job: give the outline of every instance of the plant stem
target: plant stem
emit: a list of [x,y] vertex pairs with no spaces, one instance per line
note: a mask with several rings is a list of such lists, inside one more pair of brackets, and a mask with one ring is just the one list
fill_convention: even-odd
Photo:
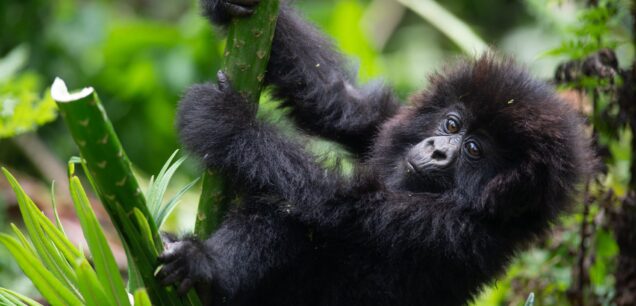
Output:
[[[126,248],[132,261],[139,271],[150,297],[155,305],[198,305],[198,299],[191,294],[186,298],[182,298],[159,283],[154,276],[154,271],[157,265],[157,254],[162,245],[158,231],[146,205],[145,198],[131,169],[129,161],[96,93],[90,88],[86,88],[79,93],[69,94],[63,81],[57,78],[52,87],[52,96],[56,101],[63,118],[85,162],[88,173],[102,203]],[[135,217],[135,211],[140,212],[146,219],[144,224]],[[144,234],[144,228],[149,228],[151,238]]]
[[[279,0],[264,0],[259,3],[251,17],[232,20],[229,26],[226,49],[224,53],[224,71],[228,76],[235,90],[254,103],[258,103],[267,65],[269,58],[278,14]],[[196,234],[202,238],[208,237],[217,227],[228,209],[233,198],[233,193],[227,189],[227,185],[222,177],[216,172],[208,170],[203,174],[202,193],[200,198],[195,229]]]

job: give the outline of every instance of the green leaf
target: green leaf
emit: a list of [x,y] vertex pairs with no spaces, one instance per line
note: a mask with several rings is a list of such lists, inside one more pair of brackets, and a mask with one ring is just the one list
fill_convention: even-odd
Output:
[[135,306],[152,306],[152,305],[145,289],[140,289],[134,292],[134,300]]
[[115,296],[107,295],[104,288],[97,275],[86,259],[83,259],[76,267],[75,271],[77,274],[79,281],[79,289],[83,296],[87,305],[106,305],[111,306],[118,305]]
[[[4,288],[0,288],[0,302],[7,301],[14,304],[7,304],[10,305],[16,305],[37,306],[42,306],[41,304],[29,298],[18,293]],[[5,304],[0,303],[1,306]]]
[[161,250],[156,247],[152,238],[152,233],[149,225],[147,220],[142,212],[138,209],[134,207],[133,212],[135,217],[140,228],[140,232],[141,238],[146,238],[142,240],[149,244],[149,249],[155,250],[155,255],[156,257]]
[[57,207],[57,203],[55,193],[55,181],[53,180],[51,184],[51,201],[54,215],[56,224],[56,226],[66,237],[58,212]]
[[160,171],[155,180],[151,180],[146,196],[148,208],[155,223],[159,228],[164,220],[158,219],[162,209],[162,204],[164,195],[167,189],[167,187],[172,177],[180,165],[185,160],[185,156],[181,158],[171,166],[172,161],[178,152],[178,149],[168,159]]
[[48,231],[43,230],[41,224],[51,224],[50,220],[46,217],[26,194],[22,188],[12,175],[4,168],[1,169],[15,192],[20,210],[29,236],[38,255],[44,264],[56,278],[60,280],[65,287],[75,293],[77,280],[68,262],[61,255],[49,237]]
[[27,305],[23,303],[16,298],[8,295],[6,296],[1,293],[0,294],[0,305],[7,306],[11,306],[18,305],[18,306]]
[[24,248],[35,256],[36,252],[32,245],[28,240],[26,237],[19,229],[15,224],[11,223],[11,227],[13,231],[16,235]]
[[91,206],[78,177],[73,176],[70,181],[70,191],[76,211],[79,220],[85,237],[92,255],[98,277],[101,282],[106,285],[106,289],[109,295],[114,297],[115,301],[114,305],[130,305],[126,294],[125,287],[113,255],[108,244],[105,236]]
[[81,253],[72,243],[59,228],[53,225],[47,218],[45,222],[39,222],[42,227],[43,231],[47,233],[48,237],[55,246],[67,259],[69,263],[73,263],[84,256]]
[[166,219],[179,202],[179,200],[198,180],[198,178],[184,187],[164,205],[163,200],[168,186],[174,174],[181,164],[185,161],[186,157],[179,158],[174,164],[171,164],[178,151],[177,149],[165,163],[156,178],[153,175],[150,180],[146,194],[146,201],[150,212],[155,223],[159,228],[164,223]]
[[4,81],[0,81],[0,138],[12,137],[16,135],[35,130],[39,126],[43,125],[54,120],[57,116],[57,106],[47,91],[42,95],[43,88],[39,75],[32,73],[22,73],[12,78]]
[[479,55],[489,50],[488,45],[465,23],[435,1],[431,0],[399,0],[397,1],[408,7],[418,14],[443,33],[467,54],[472,55]]
[[163,205],[156,218],[156,222],[160,227],[177,205],[182,196],[198,182],[200,178],[197,178],[185,186],[180,190],[169,200],[167,204]]
[[[7,306],[28,306],[29,304],[24,303],[18,296],[18,294],[14,292],[7,290],[3,288],[0,288],[0,305]],[[40,304],[36,304],[34,305],[38,305]]]
[[16,239],[5,234],[0,233],[0,243],[5,245],[27,277],[29,277],[35,286],[51,305],[82,305],[83,303],[78,297],[50,272],[46,268],[39,259],[28,251],[24,249]]

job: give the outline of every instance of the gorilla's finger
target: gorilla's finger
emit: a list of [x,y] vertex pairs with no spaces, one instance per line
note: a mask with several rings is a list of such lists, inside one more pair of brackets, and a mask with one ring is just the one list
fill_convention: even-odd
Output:
[[178,268],[178,266],[170,265],[165,265],[161,267],[160,270],[155,273],[155,277],[158,279],[164,279],[168,276],[173,273],[176,268]]
[[229,79],[227,75],[223,70],[219,70],[217,73],[218,85],[218,87],[221,92],[225,92],[229,90],[231,90],[231,85]]
[[183,279],[177,289],[178,294],[184,295],[193,287],[194,283],[194,282],[192,279],[192,278],[187,277]]
[[261,2],[259,1],[261,0],[227,0],[228,3],[239,5],[248,6],[253,6]]
[[186,276],[186,269],[182,267],[179,267],[173,270],[168,270],[165,274],[161,273],[159,279],[163,285],[168,285],[173,284],[178,282]]
[[166,250],[157,257],[158,262],[161,263],[168,263],[175,260],[179,257],[179,253],[174,251]]
[[161,231],[163,232],[160,232],[160,236],[163,243],[165,245],[173,243],[180,241],[179,240],[177,236],[171,233],[165,232]]
[[228,2],[228,3],[224,3],[225,9],[231,16],[238,17],[243,17],[251,15],[253,13],[254,9],[249,7],[242,6],[234,4]]

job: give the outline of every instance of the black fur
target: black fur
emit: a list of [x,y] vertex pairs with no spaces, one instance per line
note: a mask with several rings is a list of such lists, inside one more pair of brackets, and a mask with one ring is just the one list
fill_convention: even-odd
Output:
[[[488,55],[462,62],[432,77],[430,88],[414,96],[409,106],[399,107],[390,90],[377,83],[360,88],[343,66],[343,60],[314,28],[301,20],[289,7],[283,6],[278,22],[266,80],[289,109],[298,126],[311,133],[341,143],[362,159],[353,178],[341,178],[336,171],[325,169],[298,142],[280,134],[274,127],[255,118],[256,107],[234,92],[222,72],[218,84],[195,85],[184,96],[179,106],[178,127],[184,145],[210,167],[221,170],[244,195],[241,208],[227,217],[219,230],[204,242],[190,237],[168,242],[168,250],[158,258],[164,265],[158,277],[167,284],[176,283],[184,290],[196,283],[200,292],[212,293],[210,304],[225,302],[230,305],[463,305],[501,274],[515,253],[548,231],[550,223],[568,206],[591,157],[577,115],[544,83],[536,80],[511,61]],[[405,153],[426,138],[445,133],[439,129],[450,111],[462,117],[462,140],[479,139],[484,157],[470,160],[463,150],[444,172],[429,171],[416,176],[404,166]],[[203,10],[212,22],[222,25],[230,19],[227,7],[232,3],[250,11],[254,0],[203,0]]]

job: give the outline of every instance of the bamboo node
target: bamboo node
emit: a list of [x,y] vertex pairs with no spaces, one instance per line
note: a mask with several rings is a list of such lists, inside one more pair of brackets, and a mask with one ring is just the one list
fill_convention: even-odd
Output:
[[107,133],[104,137],[99,140],[98,141],[99,144],[106,144],[108,140],[108,135]]
[[122,186],[126,183],[127,179],[127,176],[123,177],[120,181],[115,182],[116,186],[122,187],[120,186]]

